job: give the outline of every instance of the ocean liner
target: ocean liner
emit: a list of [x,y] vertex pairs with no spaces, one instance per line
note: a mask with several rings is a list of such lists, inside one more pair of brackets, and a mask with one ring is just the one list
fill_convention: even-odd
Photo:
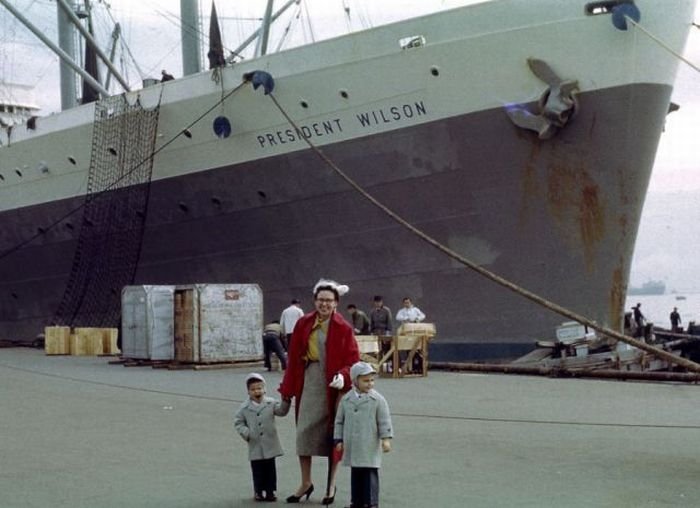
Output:
[[493,0],[366,30],[153,85],[0,130],[0,339],[31,342],[46,324],[113,325],[118,321],[119,293],[124,284],[257,283],[263,288],[266,320],[275,318],[294,296],[311,308],[311,286],[323,275],[351,286],[340,308],[351,302],[366,308],[376,293],[392,308],[409,295],[438,327],[432,358],[455,359],[508,356],[531,348],[534,340],[551,337],[562,318],[468,270],[397,223],[340,178],[309,142],[371,195],[436,240],[512,282],[614,329],[621,329],[629,271],[639,220],[679,61],[660,41],[678,53],[684,48],[695,0],[586,1],[582,0]]

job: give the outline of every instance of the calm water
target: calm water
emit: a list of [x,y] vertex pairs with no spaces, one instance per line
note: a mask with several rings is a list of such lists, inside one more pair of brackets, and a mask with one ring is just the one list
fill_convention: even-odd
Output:
[[[691,320],[700,323],[700,293],[695,292],[693,293],[686,293],[655,295],[647,295],[627,296],[626,309],[628,311],[638,303],[641,303],[641,309],[648,322],[653,322],[655,325],[670,328],[670,322],[669,315],[672,311],[673,307],[677,307],[682,319],[682,324],[684,329]],[[685,296],[685,300],[678,300],[677,297]]]

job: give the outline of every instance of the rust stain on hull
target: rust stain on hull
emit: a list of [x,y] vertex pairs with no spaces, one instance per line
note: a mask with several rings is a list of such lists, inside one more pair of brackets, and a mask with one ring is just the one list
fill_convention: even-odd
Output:
[[604,238],[605,232],[605,207],[601,197],[599,186],[582,165],[574,165],[551,163],[548,169],[547,184],[547,197],[550,213],[561,224],[563,229],[576,248],[582,248],[587,269],[592,270],[595,265],[594,260],[598,247]]
[[624,313],[624,307],[626,291],[626,285],[624,275],[625,271],[622,265],[622,260],[619,265],[614,271],[609,295],[608,310],[608,326],[618,332],[622,331],[622,321]]

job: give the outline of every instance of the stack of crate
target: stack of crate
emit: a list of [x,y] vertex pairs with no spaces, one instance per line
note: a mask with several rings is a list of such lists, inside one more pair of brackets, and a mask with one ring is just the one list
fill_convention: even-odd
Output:
[[117,348],[118,328],[98,328],[78,327],[73,329],[63,326],[45,327],[45,355],[64,355],[87,356],[108,355],[119,354],[119,349]]

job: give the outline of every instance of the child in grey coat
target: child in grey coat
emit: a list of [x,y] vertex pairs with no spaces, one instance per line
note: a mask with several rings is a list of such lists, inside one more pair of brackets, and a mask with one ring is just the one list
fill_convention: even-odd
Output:
[[265,380],[260,374],[252,373],[246,377],[246,382],[249,398],[243,402],[235,414],[234,421],[235,428],[239,434],[248,444],[253,480],[255,501],[276,501],[277,482],[275,458],[284,454],[278,437],[275,422],[275,416],[284,416],[288,414],[290,407],[290,402],[280,402],[270,397],[265,396]]
[[351,467],[351,508],[374,508],[378,507],[379,485],[378,471],[381,464],[381,452],[390,452],[393,433],[389,407],[384,397],[373,389],[376,371],[369,363],[357,362],[351,367],[350,376],[353,382],[353,389],[344,395],[337,410],[334,428],[335,453],[343,455],[343,464]]

